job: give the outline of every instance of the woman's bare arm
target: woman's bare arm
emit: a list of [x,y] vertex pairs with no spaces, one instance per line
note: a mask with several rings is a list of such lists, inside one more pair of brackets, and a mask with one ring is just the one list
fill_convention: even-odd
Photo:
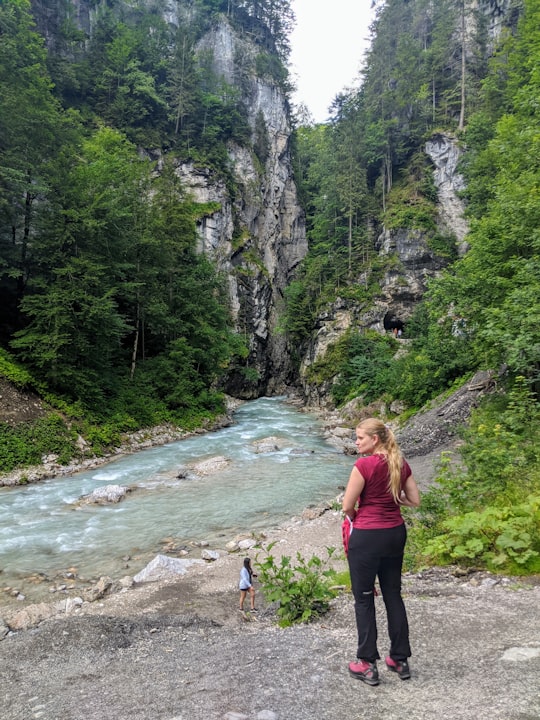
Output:
[[400,505],[410,507],[419,507],[420,503],[420,493],[417,485],[412,475],[407,478],[399,501]]
[[343,512],[353,521],[356,513],[355,505],[364,487],[365,480],[357,468],[355,466],[351,472],[350,476],[344,495],[342,506]]

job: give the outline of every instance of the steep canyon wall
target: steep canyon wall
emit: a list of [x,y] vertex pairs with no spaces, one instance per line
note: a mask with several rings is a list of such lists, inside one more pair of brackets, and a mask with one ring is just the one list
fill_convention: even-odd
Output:
[[[276,329],[284,292],[298,264],[308,251],[303,211],[299,205],[293,176],[290,147],[291,130],[289,106],[284,90],[269,74],[256,70],[261,48],[254,37],[229,21],[226,15],[216,15],[197,42],[193,51],[195,61],[210,67],[216,82],[222,82],[238,95],[241,106],[245,108],[246,118],[252,137],[243,146],[230,141],[227,147],[229,183],[214,168],[197,165],[177,155],[175,161],[178,175],[196,202],[218,204],[219,208],[198,220],[198,250],[208,255],[227,276],[234,323],[247,340],[249,355],[242,370],[229,376],[226,389],[231,395],[246,398],[282,392],[292,377],[290,354],[284,337]],[[105,8],[104,3],[91,0],[65,0],[53,6],[43,0],[31,0],[38,28],[50,49],[60,53],[60,26],[67,18],[90,39],[94,30],[98,13]],[[158,5],[154,4],[172,29],[197,21],[195,10],[190,2],[166,0]],[[163,159],[162,151],[142,147],[140,151],[155,159],[158,170]],[[129,14],[132,4],[129,0],[119,0],[114,11]],[[262,137],[265,150],[263,157],[254,147]]]

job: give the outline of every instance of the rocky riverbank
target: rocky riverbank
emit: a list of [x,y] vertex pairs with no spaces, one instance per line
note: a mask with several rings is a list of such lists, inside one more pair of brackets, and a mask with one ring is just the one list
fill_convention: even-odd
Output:
[[[457,440],[459,428],[466,423],[472,409],[484,393],[492,391],[495,387],[495,381],[492,373],[480,372],[449,397],[432,403],[423,411],[414,416],[402,427],[396,424],[395,428],[404,452],[408,456],[420,457],[454,447]],[[93,456],[61,466],[54,455],[44,457],[41,465],[0,474],[0,487],[38,482],[45,479],[65,476],[102,465],[122,455],[139,451],[224,427],[234,422],[233,412],[244,402],[228,397],[226,412],[204,427],[192,432],[170,425],[145,429],[125,435],[120,446],[99,457]],[[388,409],[380,404],[365,407],[358,398],[337,412],[318,407],[308,408],[293,393],[288,400],[299,408],[317,414],[323,421],[328,441],[343,451],[352,454],[356,453],[352,436],[354,426],[359,419],[373,415],[384,417]],[[26,409],[31,408],[35,415],[39,409],[38,398],[18,394],[9,400],[9,389],[13,395],[15,390],[4,382],[0,387],[4,407],[4,421],[15,422],[18,416],[22,420],[28,420]]]
[[[195,566],[180,579],[141,584],[43,620],[29,630],[8,633],[0,644],[0,698],[3,720],[292,720],[332,720],[341,717],[399,720],[424,720],[446,718],[490,720],[532,720],[540,716],[537,679],[540,666],[540,588],[535,582],[448,569],[432,569],[404,576],[404,591],[410,620],[413,651],[411,680],[404,683],[381,667],[382,685],[371,689],[349,676],[346,667],[356,648],[352,597],[346,592],[334,601],[329,613],[314,623],[283,629],[277,628],[274,608],[266,603],[257,587],[258,615],[239,613],[237,581],[242,555],[228,554],[214,562]],[[340,515],[331,509],[314,519],[296,518],[267,536],[263,544],[276,540],[272,555],[325,555],[325,547],[339,544]],[[387,650],[384,608],[381,597],[377,601],[381,654]],[[254,547],[246,553],[256,558],[264,549]]]
[[[80,608],[83,603],[99,600],[104,596],[124,589],[133,583],[130,577],[101,578],[99,581],[79,578],[77,569],[66,567],[56,575],[48,579],[38,573],[33,577],[27,578],[22,588],[4,583],[0,597],[0,605],[17,613],[17,618],[10,626],[17,628],[28,627],[58,613],[71,612]],[[463,421],[477,395],[468,388],[464,388],[442,405],[436,406],[419,415],[398,433],[403,434],[403,442],[419,453],[408,458],[420,487],[425,488],[433,479],[441,452],[456,449],[458,420]],[[343,452],[352,454],[356,451],[352,438],[354,425],[360,414],[373,412],[373,408],[360,409],[351,405],[340,413],[319,410],[328,442],[339,448]],[[118,449],[118,454],[132,452],[179,439],[187,434],[172,428],[155,428],[152,432],[142,431],[127,438],[125,445]],[[36,469],[37,479],[69,474],[82,469],[81,464],[63,468],[53,463]],[[212,428],[225,426],[233,422],[232,411],[240,403],[230,400],[227,415],[220,418]],[[174,558],[178,556],[177,548],[172,544],[163,546],[161,552]],[[111,459],[114,455],[104,458],[96,458],[85,463],[84,467],[94,466]],[[206,560],[215,560],[216,552],[208,548]],[[202,553],[195,548],[190,553],[190,559],[199,557]],[[291,397],[288,401],[301,407],[301,402]],[[230,542],[224,547],[228,550],[235,542],[231,537]],[[93,498],[84,498],[81,502],[97,501]],[[107,497],[99,502],[114,502]],[[26,605],[33,605],[32,610],[26,611]],[[130,488],[115,488],[126,492]],[[127,573],[130,564],[126,558]],[[198,430],[205,433],[210,428]],[[114,488],[108,487],[99,490],[110,490]],[[34,584],[35,592],[30,589]]]
[[189,437],[193,435],[215,430],[231,425],[232,419],[230,415],[226,414],[218,418],[206,427],[190,432],[168,425],[141,430],[124,436],[122,444],[101,456],[92,456],[79,460],[75,460],[65,465],[59,464],[57,456],[51,455],[44,457],[43,464],[15,470],[9,473],[0,474],[0,486],[10,486],[33,483],[57,477],[65,477],[75,473],[101,466],[120,456],[136,452],[153,447],[162,445]]
[[[280,629],[276,624],[275,607],[266,603],[259,587],[257,593],[258,615],[239,613],[237,581],[243,555],[262,558],[270,542],[273,556],[326,557],[326,548],[340,546],[340,513],[329,507],[312,509],[250,542],[191,565],[183,576],[136,583],[129,577],[118,579],[103,578],[83,596],[68,595],[59,601],[29,605],[13,603],[0,611],[0,698],[3,720],[282,720],[335,720],[336,716],[392,720],[466,719],[531,720],[540,717],[537,679],[540,668],[540,621],[537,610],[540,598],[538,579],[503,578],[486,573],[436,568],[404,576],[404,592],[410,620],[413,651],[411,680],[404,683],[381,667],[382,685],[371,689],[349,676],[346,667],[355,650],[353,601],[346,591],[333,602],[329,613],[312,624]],[[442,450],[454,451],[459,443],[458,429],[487,386],[472,385],[415,417],[400,433],[400,440],[422,488],[431,482]],[[329,440],[346,448],[355,419],[330,413],[324,419]],[[377,601],[381,653],[387,651],[384,606],[381,597]],[[346,566],[342,553],[336,553],[331,563],[339,570]]]

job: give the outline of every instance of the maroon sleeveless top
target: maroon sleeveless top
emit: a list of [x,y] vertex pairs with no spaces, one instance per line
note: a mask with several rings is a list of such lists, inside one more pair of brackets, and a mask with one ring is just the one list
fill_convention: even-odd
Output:
[[[359,499],[359,506],[353,524],[354,528],[361,529],[381,529],[395,527],[404,523],[401,513],[400,507],[395,501],[388,487],[389,477],[388,468],[385,455],[375,454],[368,456],[362,456],[356,461],[355,466],[365,480],[365,484]],[[401,479],[401,487],[403,488],[407,479],[411,474],[411,469],[407,461],[403,460]]]

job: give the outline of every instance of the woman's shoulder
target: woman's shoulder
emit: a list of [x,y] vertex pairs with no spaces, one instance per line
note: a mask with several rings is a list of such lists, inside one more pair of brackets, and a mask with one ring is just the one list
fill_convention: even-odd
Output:
[[355,466],[365,479],[383,465],[386,467],[386,456],[381,454],[375,454],[371,455],[360,456],[356,461]]
[[387,464],[386,455],[380,453],[369,455],[363,455],[358,458],[355,464],[357,465],[362,465],[365,467],[370,467],[378,465],[382,463]]

